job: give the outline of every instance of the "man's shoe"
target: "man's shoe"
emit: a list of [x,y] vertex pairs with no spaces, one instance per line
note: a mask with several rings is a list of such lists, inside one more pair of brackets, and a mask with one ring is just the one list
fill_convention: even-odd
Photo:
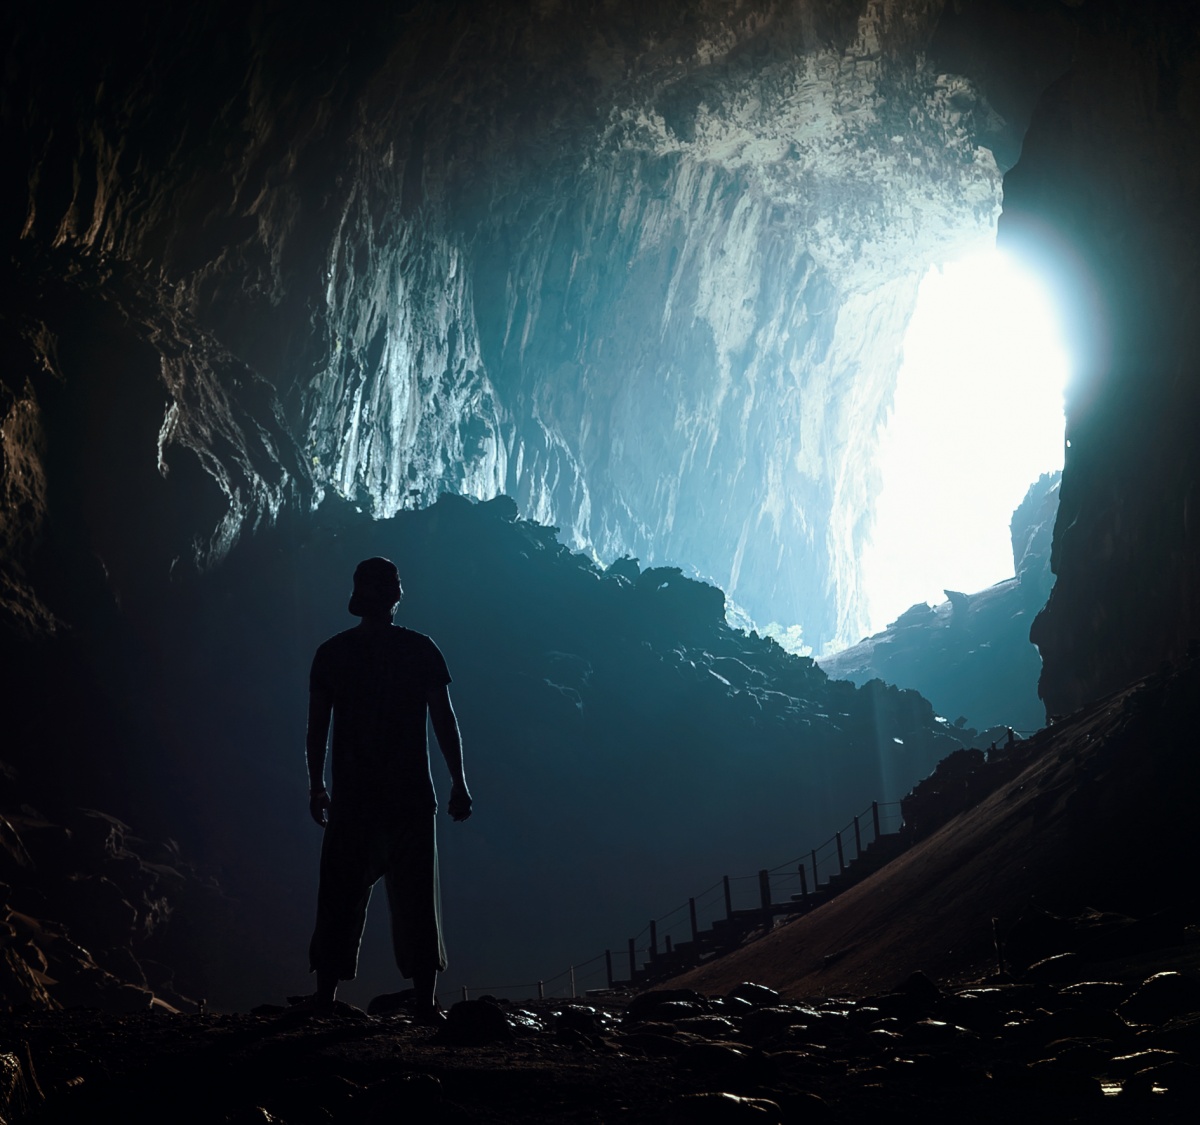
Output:
[[439,1028],[444,1027],[448,1019],[439,1002],[435,999],[431,1004],[418,1004],[414,1017],[414,1023],[420,1026]]

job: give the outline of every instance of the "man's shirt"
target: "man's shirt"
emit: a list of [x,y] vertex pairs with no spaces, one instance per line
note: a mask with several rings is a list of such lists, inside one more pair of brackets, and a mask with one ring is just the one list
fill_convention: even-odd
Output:
[[429,637],[400,626],[376,629],[349,629],[324,642],[315,654],[310,675],[310,690],[323,690],[333,702],[331,787],[335,802],[403,808],[436,808],[436,801],[430,772],[426,730],[428,691],[452,682],[442,653]]

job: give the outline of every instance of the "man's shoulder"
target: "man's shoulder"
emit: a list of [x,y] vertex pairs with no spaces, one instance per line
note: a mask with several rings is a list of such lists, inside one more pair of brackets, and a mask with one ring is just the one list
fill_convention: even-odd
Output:
[[408,644],[414,647],[437,647],[430,636],[404,626],[393,626],[391,633],[396,643]]
[[402,626],[395,626],[392,630],[392,643],[407,652],[418,656],[442,659],[440,650],[432,638],[427,635]]
[[327,670],[342,666],[348,662],[353,663],[356,658],[356,653],[360,646],[355,629],[351,628],[338,633],[328,638],[317,647],[312,661],[313,669]]
[[396,644],[403,649],[407,656],[423,665],[428,675],[436,681],[447,683],[451,680],[444,656],[434,641],[427,635],[398,625],[393,631],[397,635]]
[[353,644],[356,631],[353,627],[333,635],[320,644],[315,652],[319,655],[325,652],[333,652]]

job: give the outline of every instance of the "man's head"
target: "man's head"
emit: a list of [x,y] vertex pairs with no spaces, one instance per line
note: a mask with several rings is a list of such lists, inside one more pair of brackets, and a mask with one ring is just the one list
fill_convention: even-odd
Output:
[[348,606],[350,614],[362,617],[386,614],[390,616],[402,597],[403,593],[397,568],[390,560],[382,557],[373,557],[360,562],[354,573],[354,590]]

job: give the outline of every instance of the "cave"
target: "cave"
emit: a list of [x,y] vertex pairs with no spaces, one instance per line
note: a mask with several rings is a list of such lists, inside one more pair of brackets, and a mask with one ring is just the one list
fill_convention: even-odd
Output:
[[[85,951],[99,996],[149,995],[232,1011],[303,989],[320,837],[307,820],[303,756],[307,674],[315,645],[344,627],[354,564],[375,554],[396,560],[406,589],[399,620],[435,637],[448,658],[478,810],[470,825],[440,828],[451,961],[445,991],[527,987],[588,960],[591,985],[631,932],[712,880],[804,855],[874,803],[890,808],[949,756],[1042,730],[1197,655],[1197,266],[1200,19],[1188,4],[1101,0],[833,0],[417,2],[343,6],[257,2],[136,6],[120,21],[106,8],[6,12],[0,203],[6,238],[0,391],[0,639],[6,674],[0,829],[8,917],[51,919]],[[984,242],[1018,255],[1043,281],[1072,346],[1062,470],[1035,483],[1012,518],[1013,577],[910,609],[872,636],[863,567],[880,489],[880,444],[922,278]],[[9,947],[3,1004],[67,1008],[95,997]],[[395,986],[376,901],[354,1003]],[[955,475],[1004,452],[986,433],[967,432]],[[68,880],[52,894],[27,872],[38,847]]]

